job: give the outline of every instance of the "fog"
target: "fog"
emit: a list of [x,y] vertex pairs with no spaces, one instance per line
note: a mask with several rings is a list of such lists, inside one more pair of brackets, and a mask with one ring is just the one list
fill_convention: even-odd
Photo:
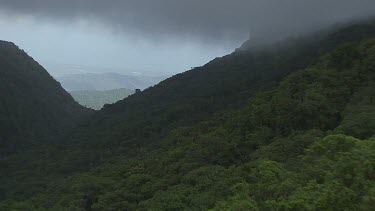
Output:
[[[14,39],[37,57],[46,62],[69,63],[97,66],[112,66],[118,69],[135,69],[143,71],[153,68],[158,71],[179,72],[191,66],[201,65],[216,56],[221,56],[232,51],[251,36],[252,42],[269,42],[315,30],[328,25],[367,16],[375,15],[375,1],[371,0],[203,0],[113,0],[109,1],[95,0],[66,0],[62,1],[40,0],[0,0],[0,6],[2,39]],[[39,50],[35,49],[37,42]],[[39,39],[42,35],[46,39]]]

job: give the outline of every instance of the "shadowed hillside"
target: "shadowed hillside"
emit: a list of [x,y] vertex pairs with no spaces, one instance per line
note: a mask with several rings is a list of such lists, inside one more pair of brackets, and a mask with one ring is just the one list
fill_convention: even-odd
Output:
[[0,41],[0,136],[1,154],[19,150],[24,147],[39,143],[51,143],[57,141],[61,135],[76,126],[78,122],[90,112],[75,102],[71,96],[50,76],[46,70],[13,43]]

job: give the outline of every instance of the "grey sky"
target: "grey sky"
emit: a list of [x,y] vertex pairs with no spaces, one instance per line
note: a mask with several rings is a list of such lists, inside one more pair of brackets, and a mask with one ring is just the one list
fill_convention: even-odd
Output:
[[209,61],[214,57],[224,55],[232,51],[233,46],[227,45],[218,46],[210,45],[205,45],[192,41],[172,39],[169,41],[157,41],[130,34],[120,33],[113,33],[104,27],[94,25],[89,22],[81,20],[73,23],[68,23],[57,21],[42,21],[29,17],[24,16],[16,18],[11,18],[0,15],[0,39],[13,41],[27,52],[45,67],[52,75],[57,76],[66,74],[92,72],[90,73],[111,72],[127,73],[138,72],[156,75],[169,75],[184,71],[193,66],[198,66],[204,64]]
[[316,29],[322,26],[351,19],[375,14],[375,0],[369,0],[107,0],[0,0],[0,10],[1,18],[0,39],[8,39],[20,42],[20,45],[45,62],[70,63],[95,66],[99,65],[144,70],[153,68],[157,71],[178,72],[190,66],[201,65],[213,58],[230,52],[247,38],[250,29],[254,42],[274,40]]

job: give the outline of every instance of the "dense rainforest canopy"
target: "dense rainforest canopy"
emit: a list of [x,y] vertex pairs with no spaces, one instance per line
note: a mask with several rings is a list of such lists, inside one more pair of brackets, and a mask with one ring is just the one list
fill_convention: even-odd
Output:
[[352,25],[322,33],[318,36],[309,36],[269,46],[239,50],[230,55],[216,59],[206,65],[172,77],[155,86],[102,109],[81,122],[73,131],[66,131],[58,142],[36,142],[28,148],[1,158],[0,191],[0,210],[323,210],[370,210],[375,201],[375,23],[370,21]]

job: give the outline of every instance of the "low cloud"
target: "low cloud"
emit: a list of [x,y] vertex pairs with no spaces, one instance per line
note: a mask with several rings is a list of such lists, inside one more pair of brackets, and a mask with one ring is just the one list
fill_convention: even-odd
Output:
[[0,0],[0,7],[3,13],[12,14],[12,16],[25,15],[32,16],[50,21],[61,20],[74,22],[81,19],[106,26],[108,29],[119,32],[135,34],[152,39],[187,39],[216,42],[237,40],[246,38],[250,31],[254,39],[277,39],[315,29],[321,26],[371,15],[375,15],[375,0],[369,0],[112,0],[108,1],[98,0]]

